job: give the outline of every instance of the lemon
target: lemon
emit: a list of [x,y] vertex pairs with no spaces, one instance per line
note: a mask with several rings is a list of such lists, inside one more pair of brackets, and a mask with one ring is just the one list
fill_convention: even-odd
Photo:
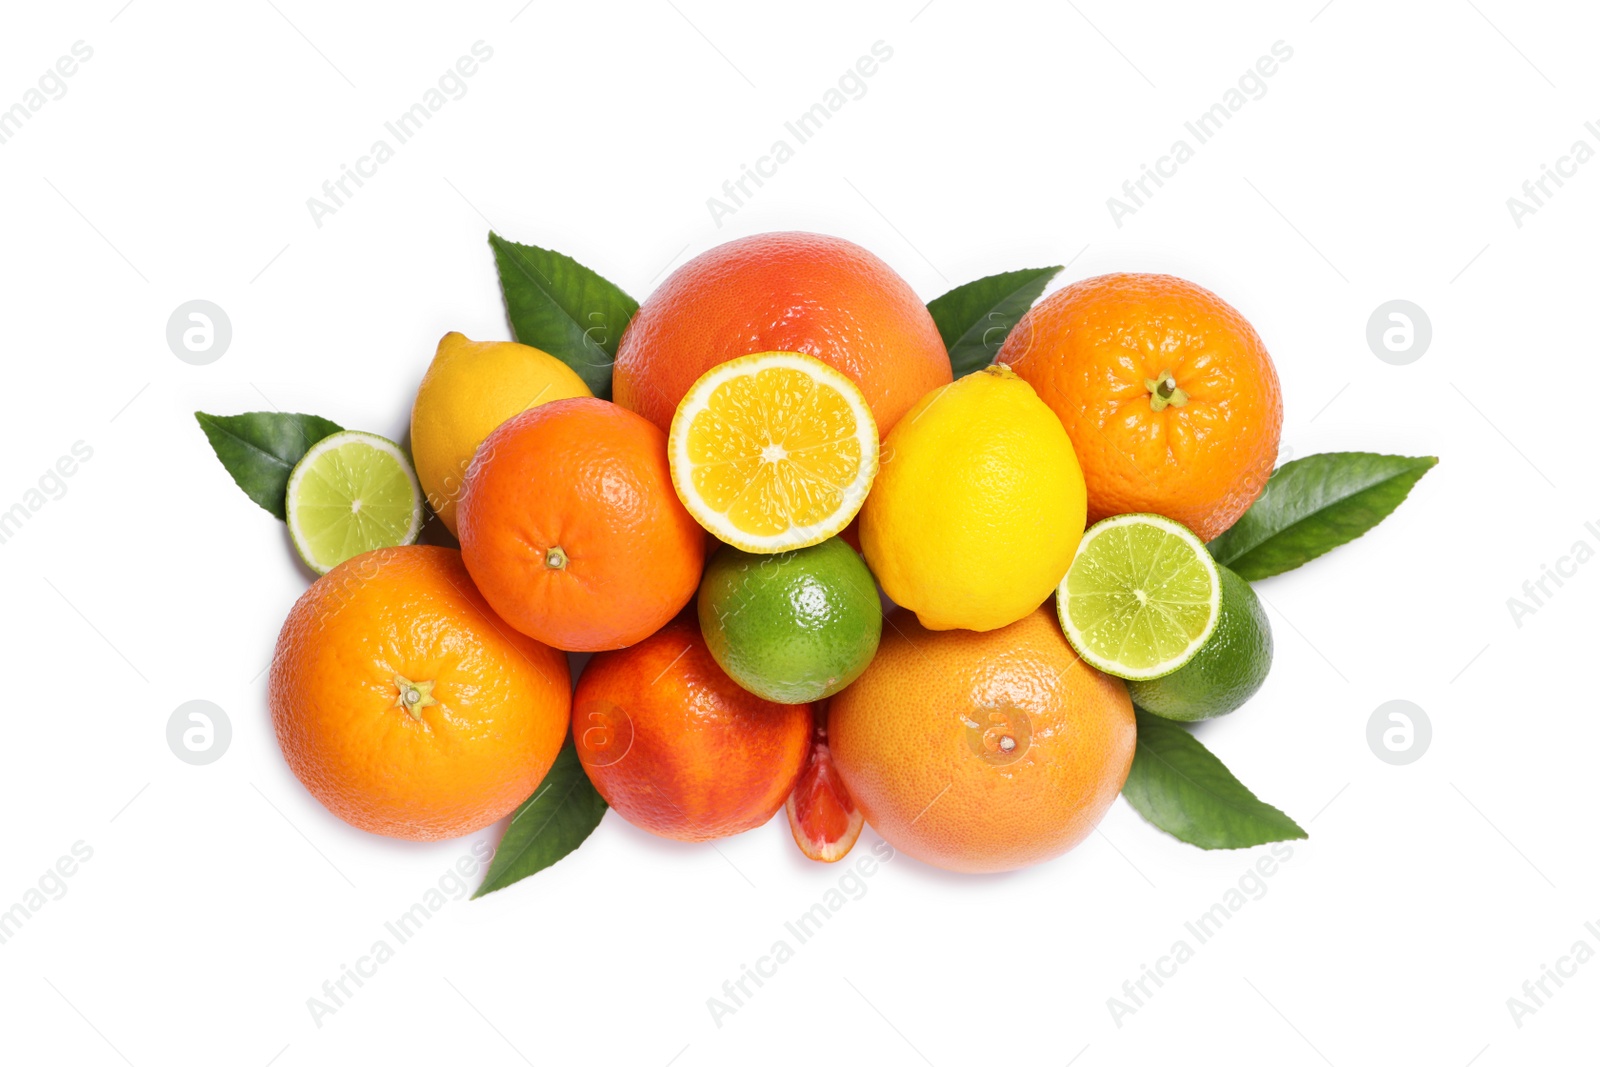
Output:
[[1015,622],[1041,606],[1066,574],[1083,532],[1086,515],[1085,481],[1069,439],[1060,421],[1029,384],[1004,365],[993,365],[926,394],[887,435],[877,480],[861,512],[860,538],[865,558],[889,598],[914,612],[925,629],[989,631]]
[[473,342],[457,331],[444,335],[418,390],[411,419],[411,450],[418,478],[429,505],[452,533],[456,533],[456,504],[462,492],[465,472],[477,448],[500,424],[523,411],[554,400],[592,395],[580,377],[560,360],[536,348],[512,342]]
[[669,433],[668,450],[672,482],[686,509],[704,528],[723,541],[749,553],[773,553],[815,545],[842,531],[861,509],[879,464],[876,423],[860,389],[850,378],[812,356],[788,352],[768,352],[738,357],[713,367],[690,388],[676,410]]

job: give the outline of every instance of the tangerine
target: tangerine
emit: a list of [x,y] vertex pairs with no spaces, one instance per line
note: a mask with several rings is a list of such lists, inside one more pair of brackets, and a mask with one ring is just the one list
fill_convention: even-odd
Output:
[[514,629],[568,652],[619,649],[643,639],[667,622],[695,595],[701,574],[706,538],[677,497],[668,467],[665,434],[641,416],[602,399],[574,398],[545,403],[505,422],[481,444],[469,469],[458,513],[463,560],[485,598]]
[[1184,523],[1205,541],[1229,528],[1262,491],[1276,461],[1282,420],[1281,392],[1276,370],[1258,334],[1239,312],[1210,291],[1184,279],[1160,274],[1112,274],[1080,281],[1051,295],[1023,316],[995,358],[1028,381],[1062,421],[1071,439],[1086,483],[1089,524],[1120,513],[1153,512]]
[[269,708],[277,739],[293,773],[326,808],[353,826],[387,836],[417,840],[452,838],[477,831],[507,815],[532,793],[549,770],[567,733],[571,692],[567,661],[560,653],[506,627],[475,588],[457,550],[419,545],[375,550],[350,559],[316,581],[291,609],[278,638],[269,679]]

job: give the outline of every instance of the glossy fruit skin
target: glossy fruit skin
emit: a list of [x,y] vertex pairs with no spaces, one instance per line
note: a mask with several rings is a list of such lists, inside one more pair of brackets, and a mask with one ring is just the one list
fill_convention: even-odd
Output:
[[886,440],[877,478],[860,515],[860,543],[869,566],[891,601],[916,612],[921,625],[930,629],[992,630],[1022,619],[1046,600],[1066,573],[1084,529],[1085,487],[1072,446],[1059,421],[1027,382],[1003,367],[988,367],[924,397]]
[[836,766],[867,822],[895,848],[938,867],[967,874],[1004,871],[1039,863],[1066,852],[1089,834],[1116,798],[1131,766],[1136,738],[1133,709],[1124,684],[1087,666],[1072,652],[1051,614],[1042,608],[1010,626],[985,633],[925,630],[904,610],[891,614],[877,658],[860,679],[829,702],[828,738]]
[[788,798],[808,756],[812,725],[812,706],[775,704],[756,697],[732,681],[712,659],[691,613],[686,613],[631,648],[594,655],[581,675],[574,700],[574,737],[581,762],[600,795],[628,822],[660,836],[687,841],[711,840],[764,825]]
[[[312,794],[337,816],[364,831],[413,840],[439,840],[475,832],[509,814],[535,790],[554,760],[568,730],[571,682],[565,656],[502,625],[474,587],[456,550],[419,545],[377,550],[352,558],[319,579],[293,606],[279,636],[269,675],[269,708],[276,735],[289,767]],[[395,678],[430,684],[429,703],[414,714],[395,702],[402,691]]]
[[836,862],[851,852],[866,822],[851,798],[834,764],[826,736],[826,712],[822,705],[818,705],[818,721],[807,763],[784,806],[792,836],[806,858],[825,863]]
[[808,703],[833,695],[861,675],[877,650],[882,626],[882,607],[871,573],[850,545],[836,537],[807,548],[770,555],[749,554],[731,546],[722,547],[708,564],[697,601],[699,624],[714,659],[736,682],[754,694],[779,703]]
[[1196,721],[1221,716],[1238,709],[1258,691],[1269,673],[1273,654],[1273,640],[1269,617],[1248,582],[1223,565],[1218,565],[1222,586],[1219,617],[1215,630],[1193,659],[1173,673],[1154,680],[1128,682],[1129,692],[1135,704],[1148,712],[1179,721]]
[[640,307],[620,341],[613,373],[613,399],[668,430],[680,400],[699,377],[715,365],[745,354],[773,351],[798,352],[814,356],[852,378],[861,389],[873,413],[881,439],[924,393],[952,379],[948,356],[934,322],[916,293],[888,265],[860,246],[833,236],[779,231],[740,238],[703,252],[670,275]]
[[[1207,542],[1227,529],[1261,492],[1276,460],[1282,419],[1280,385],[1273,363],[1257,333],[1239,312],[1214,294],[1178,277],[1152,274],[1112,274],[1081,281],[1056,292],[1026,313],[996,356],[1030,382],[1063,423],[1075,447],[1088,488],[1088,523],[1126,512],[1154,512],[1182,522]],[[1168,370],[1187,396],[1185,403],[1153,410],[1147,381]]]
[[561,361],[539,349],[512,342],[474,342],[457,331],[444,335],[419,387],[411,417],[411,452],[419,480],[430,506],[453,535],[458,533],[456,512],[467,469],[479,444],[504,421],[537,404],[592,394],[579,376]]
[[482,444],[469,470],[459,512],[463,559],[473,578],[497,613],[516,630],[568,652],[618,649],[643,639],[668,621],[693,597],[701,575],[705,538],[673,490],[667,463],[665,434],[640,416],[599,398],[575,398],[542,405],[507,421]]

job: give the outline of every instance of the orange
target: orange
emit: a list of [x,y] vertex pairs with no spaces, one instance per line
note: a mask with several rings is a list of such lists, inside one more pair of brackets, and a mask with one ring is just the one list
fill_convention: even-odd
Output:
[[276,736],[291,770],[317,799],[345,822],[374,833],[415,840],[436,840],[470,834],[506,816],[534,791],[551,766],[568,730],[571,684],[565,656],[504,626],[474,587],[457,551],[435,545],[377,549],[346,561],[321,578],[295,603],[278,638],[269,679],[269,707]]
[[969,873],[1007,871],[1047,860],[1067,851],[1089,834],[1116,798],[1130,769],[1135,747],[1135,718],[1125,683],[1087,667],[1070,648],[1052,614],[1043,608],[1008,626],[987,632],[926,630],[903,608],[887,618],[879,654],[863,675],[829,702],[828,741],[841,778],[869,824],[895,848],[938,867]]
[[702,526],[722,540],[750,553],[771,553],[817,545],[840,531],[854,518],[866,498],[879,464],[879,443],[875,421],[856,385],[846,376],[807,354],[774,352],[747,355],[719,364],[699,379],[679,405],[668,436],[669,465],[679,498]]
[[1086,481],[1089,524],[1125,512],[1153,512],[1186,524],[1203,540],[1211,540],[1232,525],[1262,490],[1276,460],[1282,420],[1280,387],[1275,368],[1259,336],[1243,316],[1216,295],[1188,281],[1168,275],[1112,274],[1080,281],[1050,296],[1024,315],[996,356],[1030,383],[1062,421],[1072,442]]
[[713,248],[680,267],[644,302],[629,324],[619,344],[613,374],[613,399],[668,430],[680,401],[699,378],[712,367],[738,356],[769,351],[798,352],[816,357],[856,381],[872,412],[880,438],[928,391],[951,380],[950,362],[935,324],[917,294],[885,262],[853,243],[827,235],[779,232],[741,238]]
[[676,496],[668,466],[665,434],[642,417],[601,399],[577,398],[545,403],[502,424],[480,447],[468,471],[458,514],[463,559],[485,598],[515,630],[569,652],[622,648],[646,637],[672,618],[696,593],[704,556],[704,534]]
[[687,613],[631,648],[594,655],[582,673],[574,699],[574,732],[579,758],[594,785],[608,804],[632,824],[663,837],[692,841],[715,839],[763,825],[785,803],[811,751],[812,705],[770,703],[740,688],[713,660],[692,615]]
[[836,862],[848,854],[855,844],[864,825],[864,818],[848,793],[836,769],[826,738],[826,700],[818,705],[818,722],[808,760],[785,806],[792,836],[804,855],[819,862]]

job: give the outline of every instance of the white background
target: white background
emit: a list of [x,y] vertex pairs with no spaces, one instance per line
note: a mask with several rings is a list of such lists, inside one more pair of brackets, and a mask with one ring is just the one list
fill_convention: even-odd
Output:
[[[1576,5],[1348,0],[1222,5],[920,1],[759,6],[722,2],[370,4],[98,0],[11,8],[0,37],[0,107],[10,106],[79,39],[94,55],[0,152],[5,393],[0,510],[20,501],[78,440],[94,454],[0,551],[6,617],[0,909],[17,902],[79,840],[94,854],[0,951],[0,1057],[88,1064],[577,1063],[1016,1063],[1503,1064],[1592,1060],[1600,962],[1586,965],[1518,1028],[1505,1003],[1600,921],[1600,869],[1593,847],[1597,562],[1585,565],[1518,627],[1505,602],[1600,524],[1593,456],[1598,162],[1586,166],[1518,228],[1505,202],[1600,119],[1595,14]],[[1394,516],[1359,542],[1260,587],[1277,633],[1275,672],[1248,708],[1199,732],[1240,778],[1311,831],[1256,899],[1119,1028],[1106,1005],[1265,853],[1201,852],[1154,831],[1120,800],[1090,840],[1057,862],[1008,876],[960,878],[897,858],[719,1028],[705,1005],[844,873],[801,859],[780,818],[715,848],[658,841],[610,814],[582,850],[532,880],[477,902],[453,900],[319,1028],[306,1005],[469,850],[470,840],[418,847],[357,833],[327,814],[289,774],[269,730],[263,674],[280,621],[306,583],[281,526],[237,492],[210,452],[191,411],[302,410],[398,438],[438,336],[509,337],[485,238],[490,222],[506,236],[567,251],[642,299],[671,266],[730,237],[772,229],[824,230],[866,244],[927,297],[994,271],[1071,261],[1056,284],[1113,270],[1173,271],[1217,291],[1251,318],[1275,357],[1285,392],[1285,451],[1367,450],[1443,457]],[[314,226],[305,203],[481,38],[494,58],[338,212]],[[1281,39],[1294,57],[1145,207],[1115,226],[1105,203]],[[720,229],[705,203],[881,39],[894,57]],[[209,367],[180,363],[164,341],[168,314],[195,297],[221,304],[233,321],[233,346]],[[1407,367],[1381,363],[1364,340],[1372,309],[1395,297],[1419,303],[1434,324],[1431,349]],[[1390,767],[1368,750],[1365,723],[1378,704],[1399,697],[1425,708],[1435,737],[1418,763]],[[199,697],[227,710],[234,740],[218,763],[186,766],[164,740],[172,709]]]

